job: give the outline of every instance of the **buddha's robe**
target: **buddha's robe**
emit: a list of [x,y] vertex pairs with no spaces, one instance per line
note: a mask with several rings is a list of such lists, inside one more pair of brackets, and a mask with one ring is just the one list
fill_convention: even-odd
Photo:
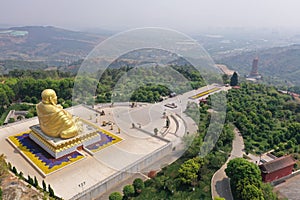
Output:
[[65,110],[59,105],[45,104],[41,101],[36,107],[40,126],[42,131],[47,135],[52,137],[69,138],[73,137],[77,135],[79,131],[75,121],[70,113]]

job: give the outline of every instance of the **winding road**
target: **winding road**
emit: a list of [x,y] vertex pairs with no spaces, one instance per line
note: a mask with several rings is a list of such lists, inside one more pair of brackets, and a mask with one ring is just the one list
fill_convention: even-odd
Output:
[[211,182],[211,190],[212,198],[217,197],[222,197],[226,199],[227,200],[233,200],[232,194],[231,192],[229,179],[226,175],[225,170],[229,161],[234,158],[243,156],[243,152],[244,146],[243,138],[237,128],[234,129],[235,137],[232,143],[232,150],[230,156],[226,162],[213,176]]

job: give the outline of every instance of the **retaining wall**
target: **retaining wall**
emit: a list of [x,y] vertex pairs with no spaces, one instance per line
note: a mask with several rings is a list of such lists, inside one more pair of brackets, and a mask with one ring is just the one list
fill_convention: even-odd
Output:
[[100,196],[113,187],[118,183],[126,179],[145,168],[162,158],[171,152],[172,148],[172,144],[170,142],[165,145],[150,154],[149,154],[133,163],[124,168],[116,173],[110,177],[107,178],[91,187],[76,195],[71,198],[71,200],[81,199],[83,200],[87,200],[94,199]]

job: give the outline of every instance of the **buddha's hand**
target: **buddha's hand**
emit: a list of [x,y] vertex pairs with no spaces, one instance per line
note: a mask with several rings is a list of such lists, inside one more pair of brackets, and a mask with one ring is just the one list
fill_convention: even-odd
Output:
[[75,119],[75,123],[77,128],[79,132],[82,132],[83,130],[83,125],[82,121],[79,120],[79,117],[76,117]]

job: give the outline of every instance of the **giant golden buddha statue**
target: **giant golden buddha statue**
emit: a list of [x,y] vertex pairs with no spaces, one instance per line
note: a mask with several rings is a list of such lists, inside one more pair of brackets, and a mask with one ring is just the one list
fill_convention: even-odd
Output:
[[37,110],[37,113],[41,130],[47,135],[53,137],[59,137],[64,139],[71,138],[77,136],[81,128],[78,118],[74,118],[70,113],[63,109],[62,105],[57,104],[57,97],[55,91],[51,89],[46,89],[41,93],[42,98],[42,102],[41,102],[36,106]]

